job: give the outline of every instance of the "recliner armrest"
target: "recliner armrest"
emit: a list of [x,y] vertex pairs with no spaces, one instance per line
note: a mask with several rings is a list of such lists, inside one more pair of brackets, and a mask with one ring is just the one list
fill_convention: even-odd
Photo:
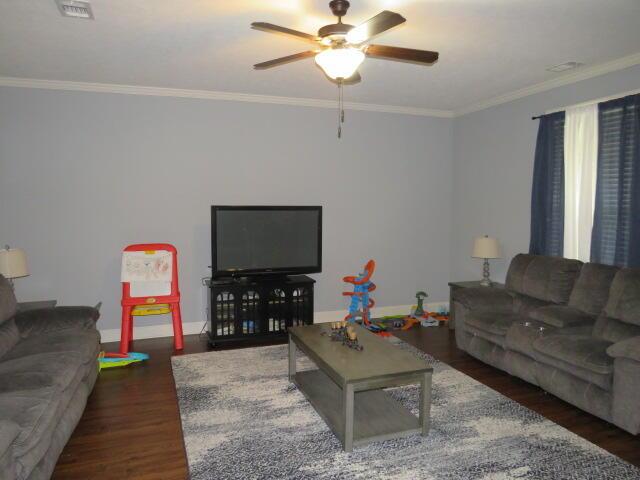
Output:
[[24,338],[34,334],[38,334],[63,330],[73,328],[90,329],[95,328],[95,324],[99,317],[99,311],[93,307],[81,306],[64,306],[58,307],[32,310],[16,313],[15,321],[21,336]]
[[460,303],[470,310],[480,311],[481,310],[487,310],[499,312],[512,312],[514,299],[506,290],[488,287],[461,288],[453,292],[453,301]]
[[640,362],[640,336],[635,336],[615,343],[609,347],[606,352],[610,356],[616,358],[626,358]]

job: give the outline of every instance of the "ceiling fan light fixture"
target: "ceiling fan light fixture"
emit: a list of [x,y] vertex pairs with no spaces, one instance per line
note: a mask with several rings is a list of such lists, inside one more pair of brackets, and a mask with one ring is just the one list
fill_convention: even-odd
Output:
[[315,57],[315,61],[329,77],[335,80],[340,78],[345,79],[349,78],[354,75],[356,71],[365,58],[365,54],[360,49],[351,47],[345,47],[343,48],[333,48],[327,49],[319,53]]

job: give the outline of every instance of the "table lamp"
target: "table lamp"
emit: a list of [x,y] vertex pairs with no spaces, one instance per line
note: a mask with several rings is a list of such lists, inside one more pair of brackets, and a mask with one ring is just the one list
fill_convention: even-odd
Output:
[[500,258],[500,248],[497,239],[486,236],[475,238],[472,255],[473,258],[479,258],[484,259],[483,270],[483,278],[480,283],[481,286],[491,286],[492,284],[490,277],[489,259],[495,259]]
[[26,256],[23,250],[15,248],[11,248],[7,245],[4,249],[0,250],[0,274],[7,278],[12,287],[14,286],[13,281],[14,278],[24,277],[29,275],[26,259]]

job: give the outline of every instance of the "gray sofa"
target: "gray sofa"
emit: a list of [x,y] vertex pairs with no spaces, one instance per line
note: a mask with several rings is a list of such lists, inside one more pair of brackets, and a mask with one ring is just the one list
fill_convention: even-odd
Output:
[[96,309],[88,307],[64,307],[18,312],[14,294],[7,280],[0,275],[0,480],[25,479],[49,479],[60,454],[81,416],[98,374],[97,358],[100,338],[95,323],[99,315]]
[[513,258],[507,275],[505,289],[481,288],[460,289],[454,294],[453,305],[456,321],[456,340],[458,347],[484,362],[541,387],[556,396],[633,434],[640,433],[640,269],[627,269],[560,258],[520,254]]

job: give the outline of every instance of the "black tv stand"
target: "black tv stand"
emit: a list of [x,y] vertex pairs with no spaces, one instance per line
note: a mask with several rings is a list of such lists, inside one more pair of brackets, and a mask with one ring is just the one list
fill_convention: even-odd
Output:
[[229,342],[266,341],[285,336],[289,326],[313,324],[314,285],[316,281],[305,275],[288,276],[274,275],[267,275],[258,277],[241,277],[207,280],[208,294],[207,322],[209,343],[213,346]]

